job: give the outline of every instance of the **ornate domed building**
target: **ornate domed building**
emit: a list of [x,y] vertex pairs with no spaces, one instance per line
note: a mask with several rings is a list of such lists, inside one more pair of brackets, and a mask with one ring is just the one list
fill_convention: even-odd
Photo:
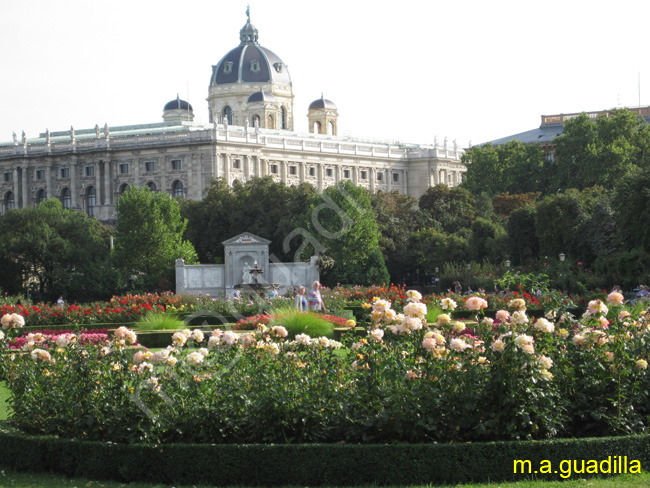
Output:
[[339,135],[339,113],[335,103],[321,96],[309,105],[307,113],[308,132],[295,131],[293,87],[287,65],[278,55],[258,43],[259,34],[247,13],[247,22],[239,33],[240,44],[226,53],[212,69],[207,99],[209,126],[195,122],[193,105],[177,96],[163,106],[162,122],[110,127],[106,124],[83,130],[46,131],[35,137],[13,135],[13,141],[0,143],[0,193],[2,212],[37,204],[47,198],[58,198],[66,208],[77,209],[101,220],[115,220],[115,202],[130,185],[147,186],[153,191],[166,192],[174,196],[200,200],[213,178],[221,178],[232,185],[257,177],[269,177],[289,185],[309,183],[320,191],[347,179],[371,192],[396,191],[418,198],[431,186],[442,183],[452,186],[459,184],[466,169],[461,160],[463,152],[456,143],[410,144],[362,139]]
[[294,98],[290,75],[285,63],[274,53],[258,43],[258,31],[248,18],[247,23],[240,31],[240,44],[225,55],[212,69],[208,97],[210,121],[225,122],[230,125],[245,125],[246,121],[251,125],[259,128],[293,130],[293,112]]

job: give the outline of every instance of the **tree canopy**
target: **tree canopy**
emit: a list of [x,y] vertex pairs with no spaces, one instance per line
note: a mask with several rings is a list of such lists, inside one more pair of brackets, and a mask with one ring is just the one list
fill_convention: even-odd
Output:
[[62,294],[67,300],[82,300],[110,295],[115,287],[114,275],[111,271],[109,261],[109,229],[99,222],[77,211],[65,209],[57,199],[49,199],[34,207],[12,210],[0,217],[0,231],[3,237],[0,241],[0,258],[4,272],[0,282],[4,289],[12,293],[19,293],[24,283],[40,300],[52,300]]
[[390,278],[379,245],[379,232],[373,211],[369,194],[362,188],[355,185],[348,179],[336,185],[328,187],[323,193],[318,204],[312,204],[308,215],[307,224],[310,235],[315,237],[324,250],[325,255],[333,260],[333,267],[321,277],[325,284],[333,285],[337,283],[367,285],[387,283]]
[[125,277],[134,278],[140,276],[147,287],[156,287],[160,289],[167,289],[171,288],[170,277],[176,259],[184,259],[187,264],[197,263],[197,255],[191,243],[182,237],[188,222],[181,217],[179,203],[168,194],[152,192],[148,187],[129,187],[119,198],[116,205],[117,215],[116,242],[112,255],[114,266],[123,273]]

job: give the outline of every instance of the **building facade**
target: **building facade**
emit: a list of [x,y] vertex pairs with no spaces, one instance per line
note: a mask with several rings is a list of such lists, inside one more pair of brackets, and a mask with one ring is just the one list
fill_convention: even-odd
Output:
[[426,145],[377,142],[338,136],[338,109],[334,103],[321,97],[310,104],[308,114],[309,132],[294,132],[293,89],[288,69],[279,57],[258,43],[258,32],[249,19],[240,32],[240,45],[230,51],[213,68],[207,97],[210,125],[195,124],[193,106],[178,97],[164,105],[163,122],[110,128],[106,125],[90,129],[43,133],[35,138],[13,136],[13,141],[0,144],[0,193],[3,211],[35,205],[46,199],[59,198],[65,208],[76,209],[100,220],[111,221],[115,219],[115,202],[129,186],[149,186],[153,191],[168,192],[173,196],[200,200],[213,178],[222,178],[233,186],[255,177],[269,176],[288,185],[309,183],[321,191],[346,179],[373,192],[396,191],[418,198],[430,187],[442,183],[452,186],[459,184],[466,169],[461,160],[463,150],[453,143]]

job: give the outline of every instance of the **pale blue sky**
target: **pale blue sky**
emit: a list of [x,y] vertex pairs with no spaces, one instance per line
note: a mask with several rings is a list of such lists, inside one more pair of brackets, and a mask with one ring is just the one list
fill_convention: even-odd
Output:
[[212,65],[239,43],[239,30],[245,23],[246,4],[250,2],[252,23],[258,28],[260,44],[278,54],[288,66],[295,90],[295,129],[307,131],[306,107],[322,93],[339,106],[339,131],[356,136],[419,143],[456,139],[462,147],[538,127],[541,115],[637,105],[639,101],[638,77],[641,73],[641,105],[650,105],[650,70],[647,63],[649,1],[462,1],[407,1],[391,2],[330,0],[326,3],[303,0],[190,0],[183,2],[164,0],[116,0],[101,2],[82,0],[0,0],[0,45],[4,51],[0,87],[3,99],[0,121],[0,141],[10,141],[12,131],[34,137],[40,132],[88,128],[107,123],[111,126],[161,121],[162,107],[178,93],[192,102],[198,119],[207,122],[207,94]]

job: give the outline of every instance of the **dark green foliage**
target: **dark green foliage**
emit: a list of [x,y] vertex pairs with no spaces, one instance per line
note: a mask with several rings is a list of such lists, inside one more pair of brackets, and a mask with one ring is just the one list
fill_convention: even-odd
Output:
[[[372,208],[369,194],[362,188],[354,185],[351,181],[347,180],[325,190],[319,202],[311,207],[307,220],[309,234],[317,240],[325,255],[334,260],[333,267],[321,277],[324,284],[333,285],[337,283],[367,285],[387,283],[390,278],[379,245],[379,231]],[[314,248],[310,246],[306,253],[314,252]]]
[[599,117],[593,122],[585,113],[568,121],[564,125],[563,134],[556,139],[556,168],[552,188],[573,188],[582,189],[597,185],[602,186],[607,189],[613,189],[619,179],[636,167],[646,166],[648,156],[646,151],[650,137],[650,127],[634,113],[625,109],[613,109],[610,117]]
[[[616,456],[627,456],[628,464],[634,459],[644,466],[650,464],[650,438],[646,435],[612,438],[551,440],[553,441],[450,444],[343,445],[339,444],[289,445],[264,445],[258,444],[214,445],[177,444],[160,446],[139,444],[130,445],[65,440],[49,436],[27,436],[2,424],[0,428],[0,455],[4,466],[19,470],[49,471],[71,476],[85,476],[93,479],[191,485],[231,486],[356,486],[369,484],[402,486],[511,481],[528,479],[532,476],[514,473],[514,460],[530,460],[534,470],[545,459],[559,472],[551,475],[536,475],[539,480],[558,480],[569,473],[560,470],[561,462],[567,460],[611,460]],[[287,460],[291,460],[291,468],[286,467]],[[580,478],[591,476],[584,472]]]
[[271,241],[270,253],[282,262],[292,262],[296,260],[296,252],[301,243],[299,238],[292,239],[296,231],[306,227],[305,217],[310,207],[317,199],[315,189],[309,184],[288,187],[282,183],[276,182],[270,177],[256,178],[232,188],[223,179],[213,180],[202,201],[183,201],[182,213],[189,221],[185,236],[194,244],[201,263],[223,262],[223,247],[222,242],[243,232],[250,232]]
[[442,270],[443,265],[448,262],[463,262],[468,260],[469,256],[469,245],[467,237],[457,234],[447,234],[432,228],[428,228],[412,233],[409,242],[409,247],[414,264],[422,270],[426,270],[431,273],[437,267]]
[[614,201],[613,205],[616,211],[616,217],[623,241],[626,249],[643,248],[646,252],[650,252],[650,168],[636,169],[620,179],[614,193]]
[[407,274],[415,274],[417,265],[412,258],[412,254],[409,244],[411,234],[426,227],[436,226],[437,224],[429,215],[418,208],[417,199],[394,192],[376,193],[370,195],[372,207],[376,219],[379,232],[379,245],[392,281],[396,283],[401,283]]
[[61,294],[66,300],[87,301],[111,296],[115,286],[115,275],[110,268],[109,257],[109,240],[110,230],[102,224],[80,212],[64,209],[58,200],[52,199],[30,208],[13,210],[0,217],[0,231],[3,237],[0,241],[0,260],[3,269],[1,285],[4,290],[14,294],[22,293],[21,275],[28,282],[32,297],[42,300],[55,300]]
[[551,166],[542,149],[536,145],[524,145],[517,141],[512,141],[502,146],[496,146],[486,145],[474,147],[466,152],[462,160],[467,166],[467,171],[464,176],[462,186],[475,194],[486,192],[492,195],[507,193],[517,194],[530,192],[547,191],[547,182],[551,173]]
[[550,256],[557,256],[562,252],[590,266],[596,258],[608,256],[618,249],[617,229],[607,195],[601,188],[591,188],[581,192],[572,189],[564,193],[548,196],[536,205],[536,222],[537,236],[540,243],[540,254]]
[[470,255],[472,261],[479,262],[486,260],[490,262],[499,262],[506,258],[507,250],[507,235],[505,229],[500,225],[480,217],[473,222],[471,229],[472,233],[469,241]]
[[443,231],[447,233],[452,233],[464,228],[468,228],[476,217],[475,199],[472,193],[461,187],[450,188],[442,184],[429,188],[425,194],[420,197],[419,203],[420,209],[428,213],[430,217],[441,225]]
[[513,264],[517,266],[529,261],[538,257],[540,244],[537,235],[537,231],[535,222],[536,210],[535,206],[527,205],[513,212],[509,217],[507,227],[508,234],[509,254]]

